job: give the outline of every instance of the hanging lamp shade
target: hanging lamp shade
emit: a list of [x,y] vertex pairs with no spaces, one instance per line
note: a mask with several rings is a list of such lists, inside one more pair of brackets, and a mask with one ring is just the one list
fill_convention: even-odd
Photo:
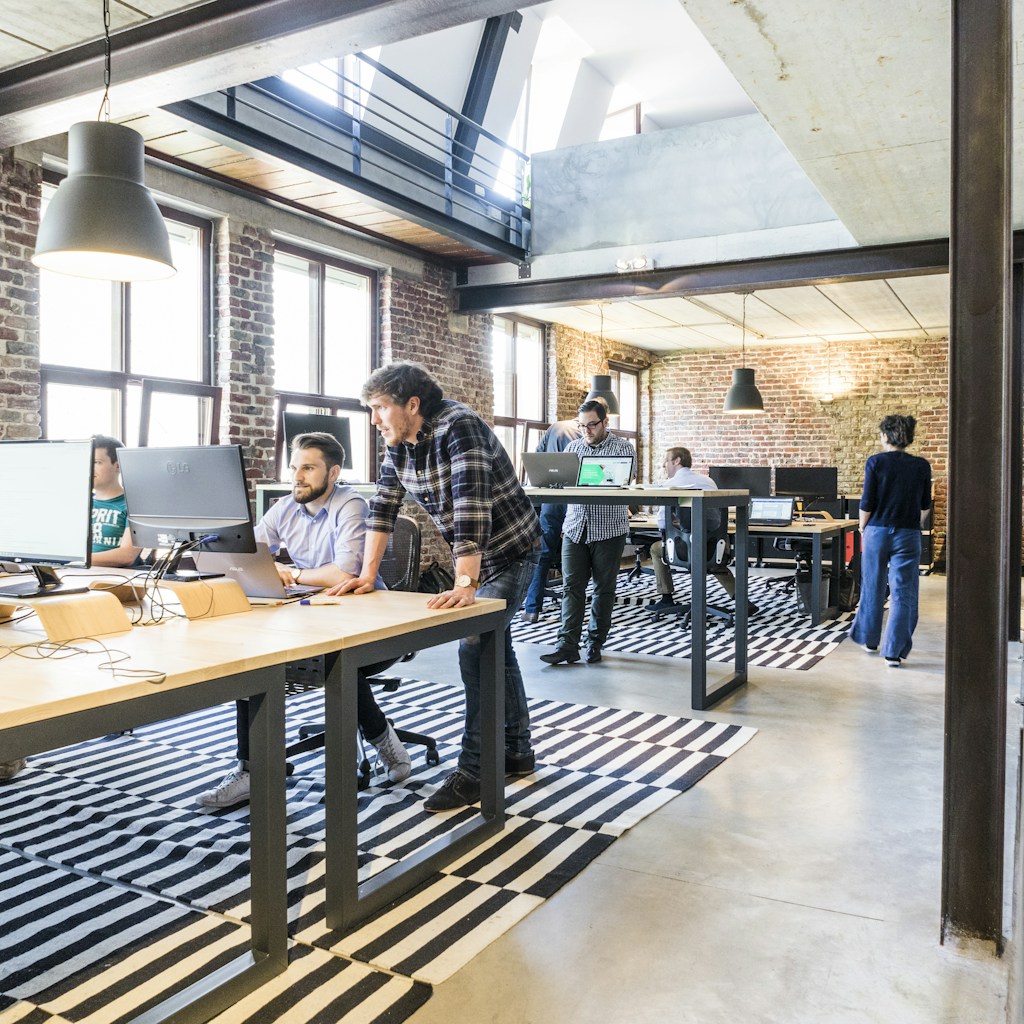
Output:
[[39,230],[33,263],[44,269],[80,277],[125,281],[151,281],[169,277],[175,274],[166,227],[155,201],[143,182],[144,140],[138,132],[110,121],[91,121],[71,125],[68,142],[68,173],[49,203]]
[[611,375],[592,375],[592,388],[586,396],[585,401],[601,399],[607,404],[609,415],[619,415],[619,408],[617,398],[611,387]]
[[755,371],[751,368],[734,368],[732,384],[726,396],[723,409],[725,413],[740,414],[759,414],[764,412],[763,399],[755,383]]

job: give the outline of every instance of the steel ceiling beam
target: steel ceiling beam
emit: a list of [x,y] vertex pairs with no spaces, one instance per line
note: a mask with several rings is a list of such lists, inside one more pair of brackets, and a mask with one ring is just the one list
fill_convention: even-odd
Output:
[[[144,20],[111,34],[112,62],[111,106],[116,118],[274,74],[282,70],[494,16],[535,4],[540,0],[347,0],[344,4],[312,0],[210,0],[161,17]],[[65,132],[73,121],[95,118],[102,92],[103,64],[102,20],[97,13],[97,38],[0,72],[0,149]]]

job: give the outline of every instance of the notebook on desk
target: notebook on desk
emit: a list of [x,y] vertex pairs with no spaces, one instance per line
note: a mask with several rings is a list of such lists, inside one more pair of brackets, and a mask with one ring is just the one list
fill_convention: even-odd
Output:
[[749,525],[784,527],[791,525],[793,519],[794,501],[792,497],[764,497],[750,499],[748,521]]
[[580,459],[577,487],[624,487],[628,485],[633,469],[633,455],[582,455]]
[[201,552],[195,555],[197,569],[202,572],[219,572],[237,581],[246,595],[254,604],[262,601],[273,602],[294,601],[322,591],[322,587],[297,584],[284,585],[278,573],[277,565],[266,544],[257,542],[257,552],[250,554],[233,554],[214,552]]
[[575,486],[579,473],[579,456],[572,452],[525,452],[522,457],[528,480],[531,485],[537,487],[554,487]]

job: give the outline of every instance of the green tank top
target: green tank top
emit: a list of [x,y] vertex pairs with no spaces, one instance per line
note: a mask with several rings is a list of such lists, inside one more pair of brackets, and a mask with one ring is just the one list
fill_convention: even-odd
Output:
[[92,500],[92,552],[99,552],[119,547],[127,523],[127,509],[125,495],[121,495],[111,499],[100,499],[94,496]]

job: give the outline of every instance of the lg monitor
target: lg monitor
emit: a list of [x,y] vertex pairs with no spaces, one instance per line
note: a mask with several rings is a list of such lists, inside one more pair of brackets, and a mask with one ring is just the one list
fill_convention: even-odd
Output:
[[0,586],[0,603],[6,597],[36,597],[85,591],[87,586],[62,583],[55,570],[59,566],[89,567],[91,563],[91,517],[93,448],[91,440],[75,441],[0,441],[0,561],[30,568],[34,574],[33,580]]
[[779,495],[801,497],[807,502],[814,500],[835,499],[838,495],[838,467],[779,467],[775,469],[775,493]]
[[715,481],[716,486],[723,490],[747,490],[752,497],[766,497],[771,495],[771,467],[749,466],[710,466],[708,476]]
[[[239,445],[210,445],[197,447],[147,448],[126,448],[119,450],[119,462],[128,510],[128,523],[134,545],[145,548],[170,548],[179,556],[190,549],[233,553],[254,553],[256,548],[242,449]],[[172,572],[176,564],[176,557],[168,568]]]
[[345,459],[342,465],[342,469],[353,469],[351,453],[351,431],[348,417],[316,413],[302,413],[285,410],[283,415],[285,438],[285,459],[290,458],[291,446],[294,438],[305,433],[323,432],[331,435],[340,443],[345,452]]

